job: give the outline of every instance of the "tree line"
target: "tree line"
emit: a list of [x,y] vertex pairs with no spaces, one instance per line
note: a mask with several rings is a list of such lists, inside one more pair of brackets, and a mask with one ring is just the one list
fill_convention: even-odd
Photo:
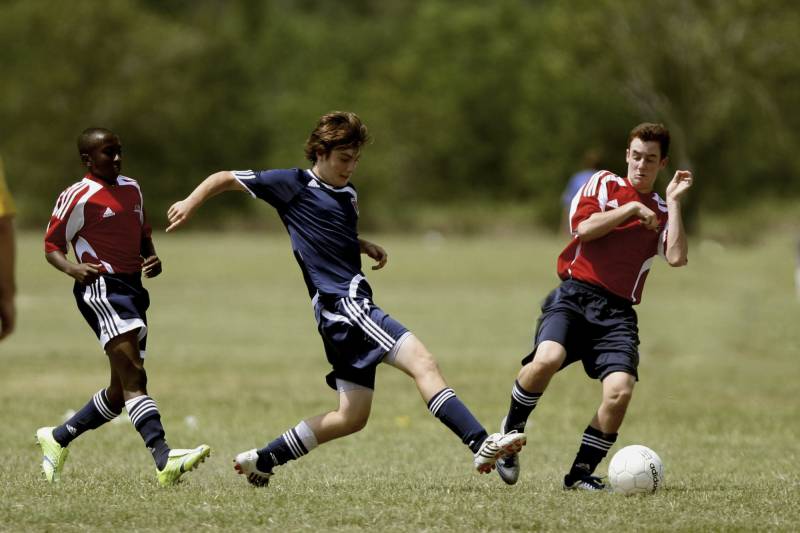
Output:
[[[791,197],[800,194],[800,163],[794,155],[800,129],[800,39],[800,6],[791,0],[648,0],[498,0],[492,1],[260,0],[74,0],[6,0],[0,4],[0,149],[23,226],[42,227],[59,192],[82,175],[74,140],[85,126],[107,126],[121,135],[125,155],[123,173],[141,181],[150,218],[162,225],[167,205],[186,195],[201,178],[218,169],[278,168],[304,165],[302,146],[318,115],[337,108],[356,111],[368,125],[375,141],[365,149],[355,182],[361,192],[362,228],[415,227],[418,212],[441,209],[456,218],[491,205],[487,217],[521,209],[532,223],[554,227],[558,222],[561,190],[588,148],[602,153],[601,166],[624,174],[624,148],[630,128],[641,121],[663,121],[674,134],[670,168],[691,168],[698,177],[689,210],[689,222],[695,225],[702,210],[733,211],[756,198]],[[205,223],[215,227],[244,223],[255,205],[235,195],[208,204]]]

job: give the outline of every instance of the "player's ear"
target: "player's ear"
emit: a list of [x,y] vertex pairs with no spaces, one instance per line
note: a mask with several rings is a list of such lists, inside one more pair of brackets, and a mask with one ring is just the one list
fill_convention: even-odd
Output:
[[662,158],[660,162],[659,163],[659,169],[665,169],[669,161],[669,156],[665,156],[667,157]]
[[91,159],[88,153],[80,153],[80,158],[83,165],[87,167],[91,165]]

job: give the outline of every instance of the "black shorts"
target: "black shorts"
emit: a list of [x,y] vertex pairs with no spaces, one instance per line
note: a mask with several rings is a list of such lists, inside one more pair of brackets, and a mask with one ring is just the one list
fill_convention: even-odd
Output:
[[150,304],[148,291],[142,286],[140,273],[134,274],[103,274],[94,283],[87,285],[76,282],[73,291],[78,307],[87,322],[93,330],[103,348],[112,339],[130,331],[138,329],[140,355],[144,358],[147,336],[147,324],[146,311]]
[[576,361],[581,360],[586,373],[590,378],[603,380],[611,372],[622,371],[632,375],[638,380],[638,319],[631,302],[593,285],[575,280],[566,280],[549,294],[542,305],[542,313],[537,324],[533,351],[522,360],[523,365],[531,361],[539,344],[544,341],[555,341],[566,348],[566,357],[562,369]]
[[326,383],[336,390],[336,379],[345,380],[374,390],[376,368],[387,354],[391,353],[409,330],[366,298],[341,298],[325,305],[315,300],[315,316],[325,349],[327,359],[334,369],[326,377]]

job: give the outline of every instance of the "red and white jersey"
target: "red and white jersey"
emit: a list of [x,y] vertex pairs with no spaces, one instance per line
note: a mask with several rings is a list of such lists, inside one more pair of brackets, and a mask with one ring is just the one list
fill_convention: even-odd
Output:
[[[629,300],[635,304],[640,302],[644,283],[656,255],[664,256],[664,249],[666,241],[667,205],[655,192],[641,194],[635,189],[627,178],[622,178],[608,171],[601,171],[594,174],[573,198],[570,209],[570,230],[574,237],[558,258],[557,269],[559,277],[563,280],[572,278],[599,286],[614,294]],[[576,236],[577,225],[595,213],[608,211],[633,201],[639,201],[653,211],[658,219],[658,231],[647,230],[636,216],[629,218],[603,237],[584,243]]]
[[119,175],[114,185],[110,185],[88,173],[84,178],[62,192],[57,201],[48,226],[45,238],[45,253],[59,250],[66,254],[71,242],[78,263],[102,264],[106,273],[135,273],[141,271],[142,259],[140,255],[142,240],[151,236],[151,228],[147,222],[143,208],[143,198],[138,183],[133,179]]

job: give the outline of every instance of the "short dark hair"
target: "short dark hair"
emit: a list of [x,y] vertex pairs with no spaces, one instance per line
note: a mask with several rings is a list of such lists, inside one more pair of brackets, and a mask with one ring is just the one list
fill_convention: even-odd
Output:
[[670,142],[670,134],[667,128],[662,123],[641,123],[631,130],[628,140],[628,148],[635,138],[639,138],[641,141],[646,142],[654,141],[660,144],[661,159],[668,157]]
[[79,154],[87,154],[92,150],[99,140],[109,136],[114,137],[118,137],[117,135],[107,128],[97,127],[91,127],[86,129],[78,136],[77,143]]
[[370,140],[367,128],[355,113],[349,112],[334,111],[324,115],[320,118],[316,127],[312,132],[306,142],[304,150],[306,158],[312,162],[316,162],[318,153],[328,154],[334,149],[338,147],[354,148],[358,149]]

